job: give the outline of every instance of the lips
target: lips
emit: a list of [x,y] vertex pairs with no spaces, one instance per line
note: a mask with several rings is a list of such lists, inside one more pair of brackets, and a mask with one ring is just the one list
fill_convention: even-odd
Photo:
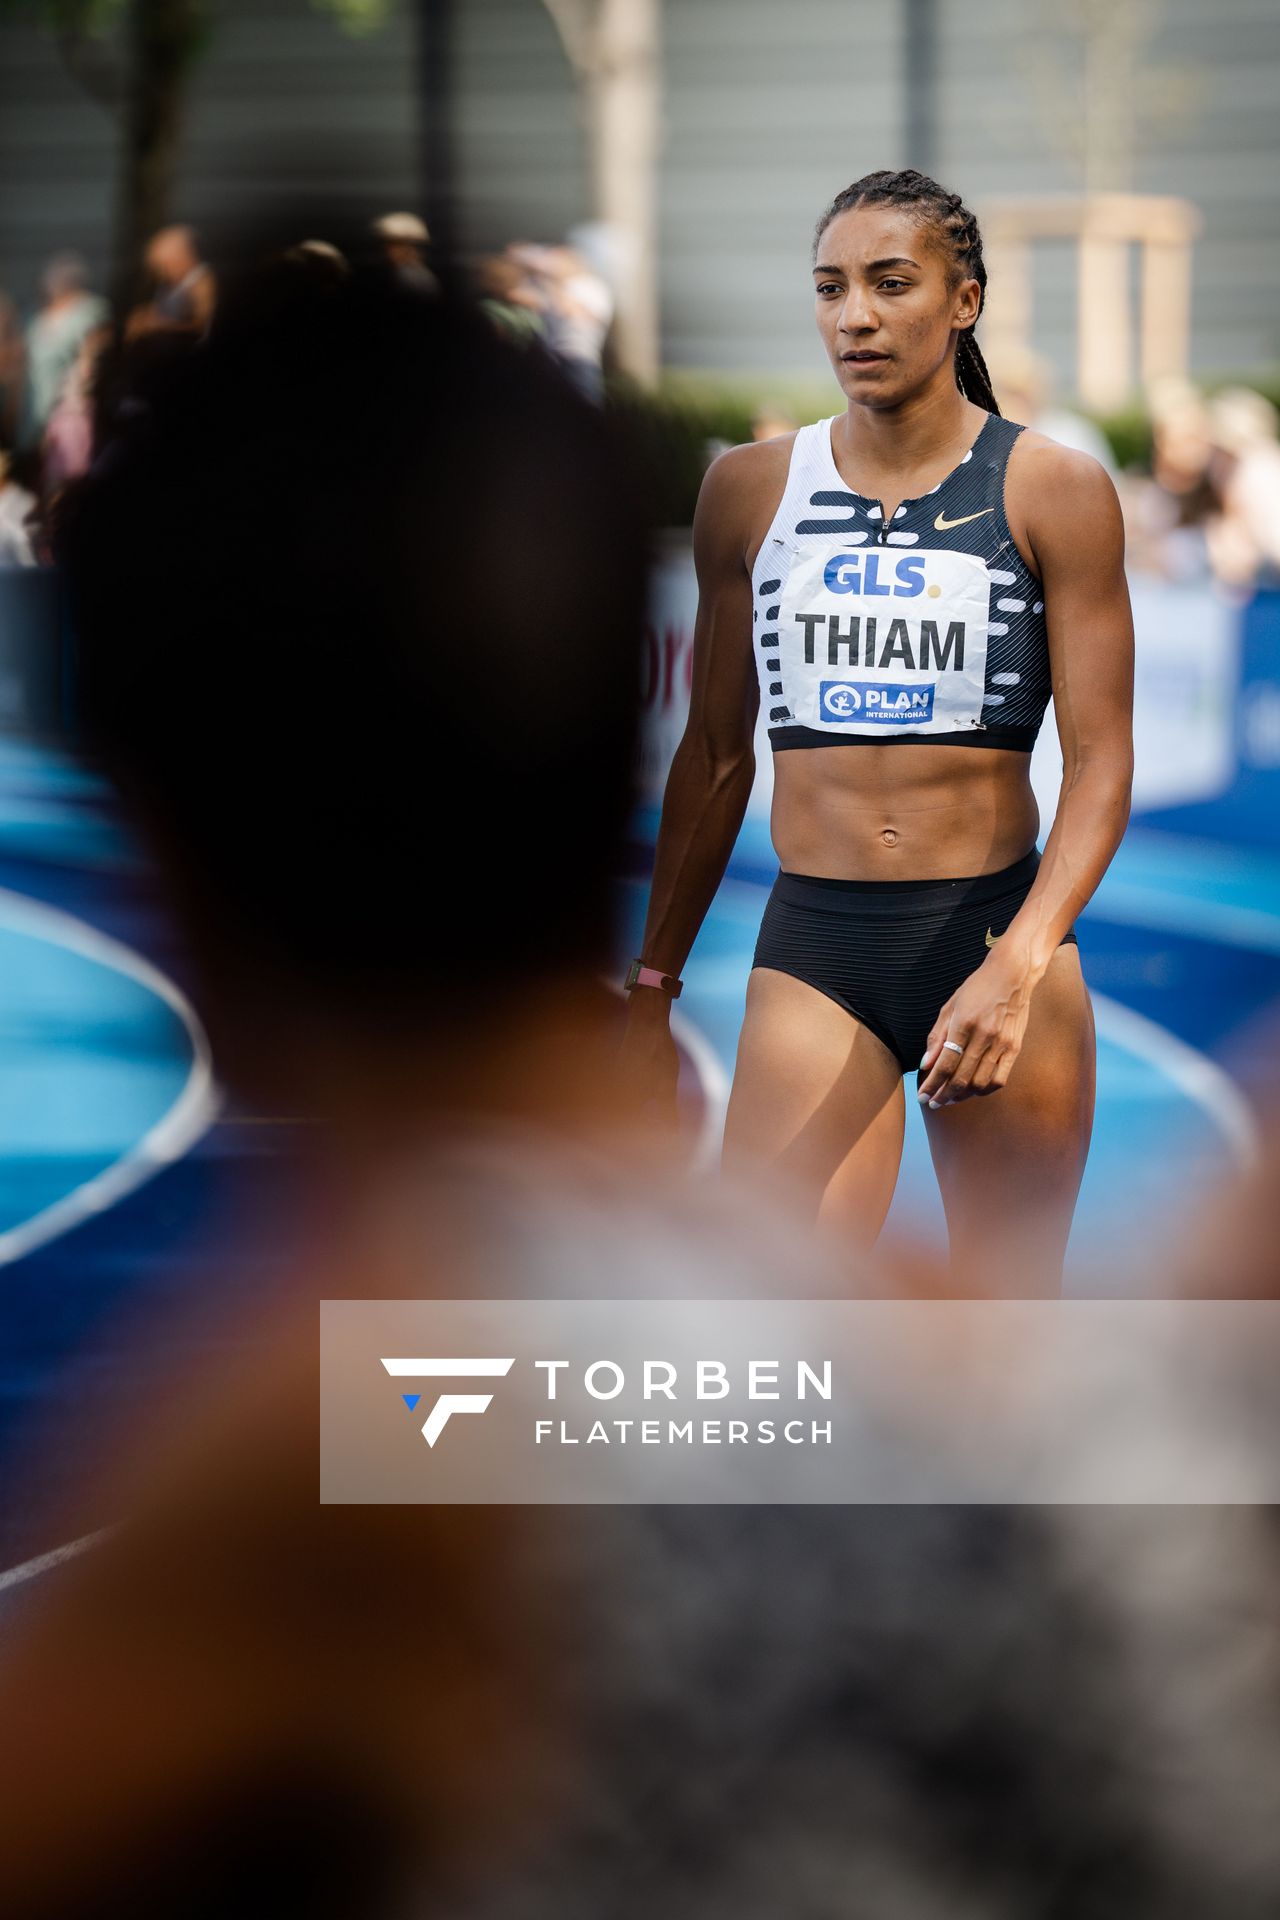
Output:
[[856,351],[840,355],[842,361],[848,364],[879,364],[889,359],[888,355],[869,351]]

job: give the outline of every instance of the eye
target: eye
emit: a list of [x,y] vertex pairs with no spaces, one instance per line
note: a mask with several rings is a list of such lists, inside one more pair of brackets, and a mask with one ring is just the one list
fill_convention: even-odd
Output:
[[912,284],[902,279],[887,278],[878,283],[879,288],[891,291],[907,289]]
[[829,293],[840,293],[842,290],[838,283],[831,283],[819,283],[815,289],[817,295],[823,295]]

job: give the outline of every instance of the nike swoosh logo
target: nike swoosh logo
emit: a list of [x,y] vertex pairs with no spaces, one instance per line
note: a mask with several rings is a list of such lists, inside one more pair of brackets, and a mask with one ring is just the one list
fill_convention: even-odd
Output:
[[993,947],[1001,936],[993,936],[989,926],[985,938],[985,943],[988,948]]
[[944,530],[959,526],[994,511],[993,506],[975,513],[954,519],[947,519],[940,511],[935,520],[934,525],[937,530]]

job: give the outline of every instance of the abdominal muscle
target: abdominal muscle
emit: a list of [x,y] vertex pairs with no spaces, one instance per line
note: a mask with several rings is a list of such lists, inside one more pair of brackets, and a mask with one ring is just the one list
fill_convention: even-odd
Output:
[[773,842],[783,871],[820,877],[856,880],[924,880],[965,877],[1001,871],[1023,857],[1035,844],[1040,819],[1029,776],[1029,755],[1004,749],[870,743],[847,747],[789,749],[774,754]]

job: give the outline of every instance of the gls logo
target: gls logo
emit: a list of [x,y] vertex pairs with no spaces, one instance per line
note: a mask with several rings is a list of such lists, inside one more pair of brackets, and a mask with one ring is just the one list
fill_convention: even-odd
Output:
[[897,585],[879,579],[879,569],[882,562],[888,566],[888,557],[875,552],[836,554],[828,562],[824,571],[824,584],[830,592],[837,594],[861,593],[865,597],[917,597],[925,591],[926,556],[922,554],[907,555],[897,558],[894,573]]
[[[391,1376],[418,1378],[451,1377],[456,1378],[505,1377],[514,1363],[514,1356],[509,1358],[480,1358],[460,1359],[433,1357],[399,1357],[383,1358],[381,1363]],[[484,1413],[493,1397],[490,1393],[464,1394],[444,1393],[435,1400],[421,1430],[428,1444],[433,1447],[452,1413]],[[401,1397],[412,1412],[422,1395],[405,1393]]]

